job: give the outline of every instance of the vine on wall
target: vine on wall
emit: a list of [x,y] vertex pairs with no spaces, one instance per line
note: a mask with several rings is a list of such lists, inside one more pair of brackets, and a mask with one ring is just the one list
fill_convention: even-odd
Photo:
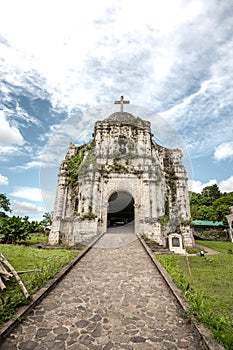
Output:
[[84,155],[84,149],[82,149],[79,153],[74,155],[69,159],[65,161],[66,165],[67,173],[67,182],[69,186],[73,187],[76,185],[77,185],[80,168],[83,161]]
[[168,149],[163,160],[164,168],[164,170],[166,174],[166,181],[170,194],[171,204],[173,204],[176,202],[177,196],[177,182],[178,178],[176,174],[172,157]]
[[[78,177],[80,174],[80,172],[83,167],[95,162],[95,158],[94,151],[95,144],[93,140],[90,144],[85,145],[80,149],[78,153],[74,155],[69,159],[65,160],[66,167],[67,173],[67,184],[71,187],[75,187],[78,183]],[[88,153],[86,158],[84,161],[85,152],[88,151]]]

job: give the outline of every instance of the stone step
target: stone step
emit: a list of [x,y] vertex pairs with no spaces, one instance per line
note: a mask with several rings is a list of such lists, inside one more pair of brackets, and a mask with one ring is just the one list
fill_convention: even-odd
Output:
[[175,253],[167,249],[161,250],[163,249],[159,250],[152,250],[153,253],[158,254],[162,254],[171,255]]
[[159,244],[159,243],[148,240],[144,240],[144,241],[151,250],[153,252],[159,254],[173,254],[173,252],[172,252],[167,248]]

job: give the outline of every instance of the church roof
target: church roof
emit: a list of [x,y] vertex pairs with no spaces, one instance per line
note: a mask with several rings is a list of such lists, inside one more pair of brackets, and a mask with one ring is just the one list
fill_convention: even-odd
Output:
[[130,113],[126,112],[115,112],[112,114],[107,118],[103,121],[112,122],[110,121],[127,122],[133,122],[138,121],[136,120],[141,118],[136,118],[135,116]]
[[103,120],[103,122],[111,124],[118,124],[120,123],[125,124],[134,125],[137,127],[143,128],[150,129],[150,122],[142,120],[141,118],[137,117],[136,117],[130,113],[126,112],[115,112],[112,114],[107,118]]

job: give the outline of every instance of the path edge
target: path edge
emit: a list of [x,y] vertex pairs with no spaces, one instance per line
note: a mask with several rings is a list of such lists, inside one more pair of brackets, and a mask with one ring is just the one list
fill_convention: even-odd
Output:
[[20,324],[22,320],[26,318],[26,317],[32,310],[36,306],[47,296],[66,275],[86,254],[95,244],[105,233],[102,233],[90,242],[87,247],[80,251],[80,253],[74,258],[58,272],[54,278],[49,281],[46,285],[38,290],[32,297],[32,301],[28,305],[20,307],[16,313],[11,320],[7,321],[5,325],[1,328],[0,333],[0,346],[6,338],[12,331],[16,326]]
[[[137,236],[140,242],[152,261],[152,262],[156,267],[168,286],[171,291],[175,297],[178,303],[186,314],[190,308],[190,306],[188,302],[184,297],[183,293],[182,292],[175,284],[171,277],[166,270],[162,265],[156,258],[155,254],[153,254],[151,250],[148,246],[140,236],[138,233]],[[199,334],[201,338],[206,346],[208,350],[225,350],[225,348],[214,339],[212,334],[210,330],[206,329],[206,328],[203,324],[199,324],[194,320],[190,317],[190,321]]]

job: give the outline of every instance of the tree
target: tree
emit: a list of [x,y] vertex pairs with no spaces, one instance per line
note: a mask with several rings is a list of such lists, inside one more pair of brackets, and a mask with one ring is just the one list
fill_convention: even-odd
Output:
[[207,186],[203,189],[201,193],[202,197],[202,204],[205,205],[212,205],[213,201],[221,197],[221,193],[217,184],[213,184],[215,185]]
[[230,212],[229,207],[233,205],[233,192],[227,193],[222,194],[219,190],[218,186],[216,184],[214,185],[205,187],[201,194],[192,192],[190,199],[190,203],[191,215],[192,219],[202,220],[221,221],[225,224],[227,224],[226,217]]
[[229,207],[232,206],[233,206],[233,197],[230,195],[226,195],[228,194],[224,195],[214,201],[212,205],[213,211],[212,220],[215,221],[223,221],[224,224],[227,224],[226,215],[230,214],[230,210]]
[[43,221],[39,222],[37,221],[31,221],[30,224],[30,233],[42,233],[44,232],[44,228]]
[[1,217],[5,217],[6,216],[5,212],[11,212],[10,205],[10,201],[5,194],[0,193],[0,215]]
[[190,201],[190,205],[194,205],[199,206],[202,204],[202,195],[199,193],[191,192]]
[[213,220],[211,219],[212,215],[212,208],[211,206],[203,205],[198,208],[198,215],[197,219],[202,220]]
[[42,221],[44,225],[50,226],[52,223],[53,212],[45,212],[43,215],[44,220]]
[[18,216],[14,216],[10,217],[6,217],[1,219],[0,222],[0,233],[2,236],[2,242],[4,243],[13,244],[21,240],[25,240],[29,235],[31,233],[43,232],[44,231],[43,226],[42,224],[36,221],[34,221],[30,222],[28,217],[26,216],[22,218]]
[[27,217],[22,218],[18,216],[14,216],[10,217],[2,218],[0,222],[0,233],[3,237],[3,243],[9,243],[7,244],[15,243],[20,240],[26,239],[31,231],[30,223]]

